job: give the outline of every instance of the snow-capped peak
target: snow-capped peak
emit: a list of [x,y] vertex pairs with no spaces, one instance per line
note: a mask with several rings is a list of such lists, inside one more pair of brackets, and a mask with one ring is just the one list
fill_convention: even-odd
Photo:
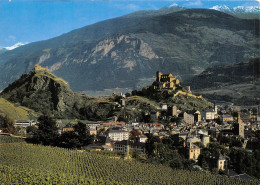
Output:
[[4,48],[8,50],[12,50],[16,48],[24,45],[28,43],[23,43],[19,42],[13,45],[14,46],[4,47]]
[[225,5],[216,5],[209,9],[212,9],[224,12],[235,13],[260,13],[260,6],[239,6],[232,8],[233,7],[229,7]]
[[178,4],[176,3],[174,3],[169,6],[170,7],[178,7]]

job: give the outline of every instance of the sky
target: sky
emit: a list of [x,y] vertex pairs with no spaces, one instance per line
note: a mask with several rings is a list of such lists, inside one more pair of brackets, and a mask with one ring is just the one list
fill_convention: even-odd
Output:
[[216,5],[226,5],[231,7],[244,6],[259,6],[260,0],[249,0],[245,1],[239,0],[223,0],[219,1],[209,0],[0,0],[0,47],[8,47],[12,48],[20,45],[52,38],[68,32],[72,30],[104,20],[113,18],[141,10],[157,10],[164,7],[168,7],[175,4],[189,8],[210,8]]

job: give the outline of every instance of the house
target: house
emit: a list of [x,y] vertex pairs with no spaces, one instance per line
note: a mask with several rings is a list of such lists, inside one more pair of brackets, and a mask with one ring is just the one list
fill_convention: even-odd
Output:
[[177,117],[178,115],[177,111],[177,107],[174,105],[175,106],[168,107],[168,113],[170,116],[174,116]]
[[205,160],[206,160],[210,168],[213,168],[211,169],[215,168],[219,171],[224,171],[227,167],[227,162],[226,157],[225,157],[221,154],[212,154],[209,156],[207,156]]
[[166,111],[168,108],[167,104],[161,104],[161,110]]
[[124,153],[129,153],[131,150],[131,152],[136,151],[140,153],[145,153],[145,143],[135,142],[131,142],[126,140],[122,140],[124,141],[116,142],[114,145],[114,151]]
[[123,122],[104,122],[103,125],[106,126],[121,126],[126,124]]
[[233,116],[232,116],[228,114],[223,114],[221,117],[221,119],[222,123],[229,122],[233,122],[234,121]]
[[220,154],[217,161],[217,166],[218,172],[219,170],[224,171],[226,167],[226,161],[225,157],[221,154]]
[[192,110],[194,111],[187,111],[183,113],[183,118],[185,122],[192,125],[193,124],[196,122],[200,122],[201,120],[201,115],[199,111]]
[[206,148],[207,146],[210,142],[210,136],[202,134],[200,136],[201,142]]
[[90,130],[93,129],[91,130],[96,130],[100,127],[100,123],[87,123],[86,125]]
[[128,131],[122,130],[112,130],[111,128],[108,132],[107,136],[112,140],[114,141],[118,141],[127,140],[129,139],[129,135]]
[[200,148],[191,142],[190,144],[189,142],[188,149],[188,159],[191,160],[197,161],[198,158],[200,154],[200,150],[201,150]]
[[136,142],[145,143],[147,140],[148,139],[147,136],[143,135],[139,135],[134,138],[134,139]]
[[114,145],[114,151],[124,153],[129,153],[130,147],[129,143],[128,142],[130,141],[126,140],[124,140],[122,141],[116,142]]
[[135,143],[131,143],[130,146],[130,150],[132,151],[136,151],[140,153],[143,153],[144,155],[145,151],[145,143],[141,142],[133,142]]
[[86,149],[92,151],[101,151],[103,148],[100,146],[95,144],[91,144],[87,146]]
[[90,135],[97,135],[97,130],[92,128],[90,128],[89,132],[90,130]]
[[32,120],[20,120],[16,121],[17,122],[13,125],[16,126],[25,127],[32,126],[36,124],[36,121]]
[[184,121],[188,124],[194,124],[194,116],[191,114],[187,114],[189,113],[184,112],[183,117]]
[[62,133],[67,132],[73,132],[74,130],[74,128],[69,126],[66,126],[62,128]]
[[109,151],[113,151],[113,147],[105,145],[100,146],[104,149],[102,150]]
[[204,111],[203,118],[204,116],[204,119],[209,121],[210,120],[214,120],[216,118],[217,112],[217,107],[215,104],[214,109],[211,109]]

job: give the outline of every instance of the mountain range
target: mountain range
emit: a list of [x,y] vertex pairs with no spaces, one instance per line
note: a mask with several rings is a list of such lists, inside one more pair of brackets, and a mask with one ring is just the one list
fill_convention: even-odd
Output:
[[222,6],[218,5],[211,8],[212,9],[217,10],[223,12],[240,18],[251,19],[259,19],[260,17],[260,6],[245,6],[231,7],[224,5]]
[[172,73],[183,81],[201,73],[208,68],[220,65],[226,65],[246,61],[252,58],[259,57],[259,20],[250,20],[240,19],[230,15],[215,10],[199,9],[176,9],[168,10],[151,11],[147,14],[143,12],[138,12],[128,15],[104,21],[78,29],[55,38],[49,40],[28,44],[7,52],[0,54],[0,89],[7,87],[10,83],[19,78],[23,73],[27,73],[37,64],[48,67],[50,71],[68,81],[73,91],[102,91],[106,89],[112,89],[120,88],[130,90],[140,88],[145,85],[150,84],[155,72],[159,70],[165,73]]

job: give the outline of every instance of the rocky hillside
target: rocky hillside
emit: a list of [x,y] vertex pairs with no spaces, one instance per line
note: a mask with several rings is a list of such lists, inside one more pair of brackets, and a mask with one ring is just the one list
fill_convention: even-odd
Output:
[[247,62],[242,62],[229,65],[219,66],[212,67],[207,69],[200,74],[195,76],[190,80],[184,81],[188,85],[193,85],[193,89],[198,89],[215,87],[219,87],[234,84],[248,83],[252,83],[258,78],[260,78],[260,58],[256,58],[258,59],[252,59],[251,61]]
[[202,9],[190,9],[167,14],[153,12],[151,16],[142,16],[142,13],[125,16],[105,21],[85,27],[46,41],[32,43],[4,53],[0,56],[0,89],[7,87],[9,83],[19,78],[21,74],[29,72],[33,68],[35,64],[40,64],[48,67],[50,71],[68,81],[74,91],[86,91],[90,90],[94,91],[107,89],[120,88],[136,89],[149,84],[148,79],[152,78],[157,70],[167,73],[173,73],[183,80],[200,73],[207,68],[212,66],[228,64],[245,61],[252,57],[259,55],[259,20],[242,20],[218,11]]
[[12,102],[18,103],[23,106],[30,108],[38,112],[45,114],[49,114],[57,118],[79,118],[86,119],[90,118],[95,119],[104,119],[111,116],[113,108],[113,104],[107,101],[90,97],[86,95],[81,95],[73,92],[70,88],[67,82],[62,79],[57,77],[44,68],[37,66],[31,72],[27,74],[23,74],[20,79],[17,80],[1,92],[0,96]]
[[185,81],[185,85],[193,85],[196,92],[213,101],[221,101],[232,102],[238,105],[260,105],[260,96],[259,98],[260,90],[260,59],[256,58],[248,62],[243,62],[230,65],[218,66],[213,68],[209,68],[200,74],[194,77],[190,80]]

